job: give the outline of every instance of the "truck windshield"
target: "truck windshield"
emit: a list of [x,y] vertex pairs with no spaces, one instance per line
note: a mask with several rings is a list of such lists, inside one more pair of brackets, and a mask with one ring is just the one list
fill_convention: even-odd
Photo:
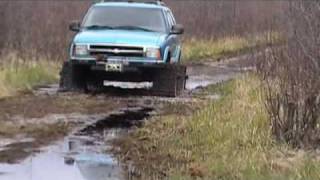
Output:
[[99,28],[116,29],[137,30],[144,31],[148,31],[165,32],[166,28],[162,12],[160,9],[145,8],[127,7],[113,7],[93,7],[88,13],[82,25],[85,28]]

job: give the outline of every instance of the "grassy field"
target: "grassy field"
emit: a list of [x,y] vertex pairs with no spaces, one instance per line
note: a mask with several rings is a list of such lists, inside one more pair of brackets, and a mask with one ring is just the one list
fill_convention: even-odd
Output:
[[247,53],[251,50],[256,49],[260,47],[264,47],[271,43],[279,43],[281,40],[279,33],[271,32],[269,33],[264,33],[256,35],[245,36],[239,37],[241,36],[234,36],[226,37],[219,39],[205,39],[207,40],[199,39],[188,39],[184,41],[183,46],[183,53],[182,58],[185,63],[204,61],[215,61],[225,57],[232,56],[243,53]]
[[52,83],[57,81],[59,76],[58,75],[59,69],[61,64],[56,62],[51,62],[47,60],[37,61],[23,61],[10,56],[0,58],[2,63],[0,66],[0,97],[9,96],[15,95],[18,92],[32,89],[34,86]]
[[154,172],[155,168],[161,174],[165,174],[171,179],[193,179],[197,178],[227,180],[297,179],[306,180],[320,179],[320,164],[312,153],[308,153],[301,151],[294,151],[285,145],[274,142],[270,132],[269,124],[266,112],[264,108],[264,101],[258,81],[253,75],[246,75],[239,79],[228,82],[224,84],[208,88],[206,92],[213,92],[223,94],[219,100],[209,102],[202,110],[198,110],[190,116],[181,116],[169,115],[163,116],[156,120],[148,123],[123,142],[122,148],[125,152],[126,156],[138,164],[143,171],[148,172]]

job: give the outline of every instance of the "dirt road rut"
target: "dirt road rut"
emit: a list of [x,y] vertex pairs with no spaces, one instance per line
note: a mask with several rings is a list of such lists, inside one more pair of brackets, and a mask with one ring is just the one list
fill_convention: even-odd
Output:
[[241,72],[252,68],[253,64],[249,56],[242,56],[233,59],[229,59],[222,62],[189,65],[187,70],[188,78],[185,93],[177,98],[151,97],[136,88],[122,89],[109,88],[108,92],[96,94],[66,93],[57,93],[57,85],[51,85],[44,87],[38,88],[32,92],[16,97],[5,98],[0,100],[0,148],[0,180],[49,180],[53,179],[66,180],[128,179],[135,169],[129,164],[123,165],[109,152],[112,147],[110,141],[129,132],[134,130],[140,126],[152,116],[156,116],[166,112],[164,106],[168,103],[198,101],[194,95],[204,87],[234,78]]

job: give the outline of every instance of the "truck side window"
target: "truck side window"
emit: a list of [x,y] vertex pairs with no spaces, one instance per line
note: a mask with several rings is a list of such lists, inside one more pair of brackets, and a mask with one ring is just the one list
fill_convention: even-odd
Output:
[[171,16],[169,11],[166,11],[166,15],[168,20],[169,28],[171,28],[174,24],[174,23]]
[[171,11],[168,11],[169,15],[170,19],[171,18],[173,25],[177,23],[176,22]]

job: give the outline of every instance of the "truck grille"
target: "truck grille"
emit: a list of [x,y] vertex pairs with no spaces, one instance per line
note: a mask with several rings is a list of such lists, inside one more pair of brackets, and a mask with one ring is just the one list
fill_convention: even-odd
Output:
[[143,57],[144,55],[144,48],[142,47],[121,46],[111,45],[90,45],[89,48],[90,55],[102,55],[113,56],[132,57]]

